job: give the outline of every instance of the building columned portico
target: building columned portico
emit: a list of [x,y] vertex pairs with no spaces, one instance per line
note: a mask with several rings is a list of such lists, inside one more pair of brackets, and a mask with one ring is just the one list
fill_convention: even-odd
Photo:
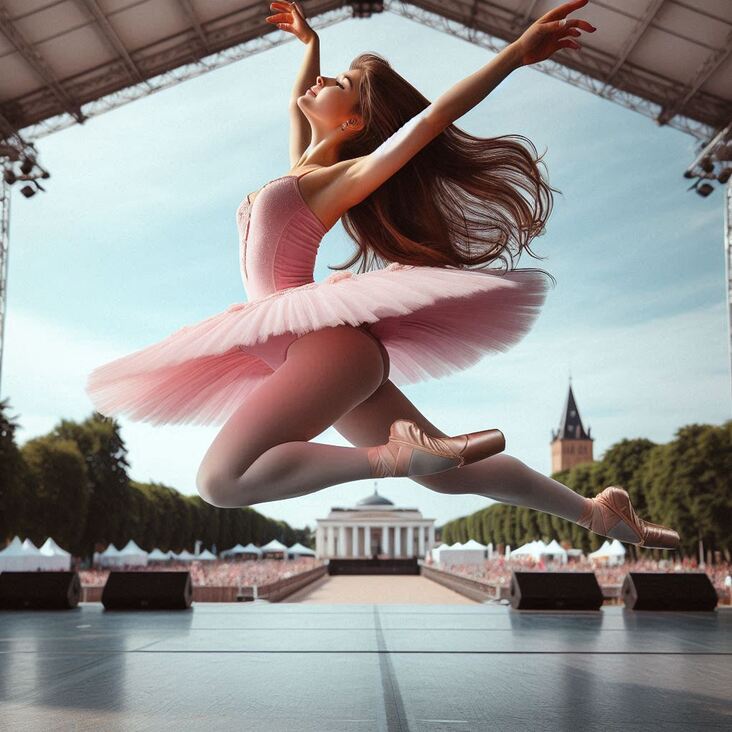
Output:
[[418,509],[397,507],[375,489],[373,494],[361,500],[354,507],[333,507],[326,519],[316,519],[316,558],[370,558],[374,556],[385,558],[424,558],[435,543],[434,519],[424,518]]

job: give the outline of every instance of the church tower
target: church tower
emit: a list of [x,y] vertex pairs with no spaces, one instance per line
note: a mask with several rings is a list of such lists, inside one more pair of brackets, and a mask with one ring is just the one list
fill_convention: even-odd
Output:
[[593,461],[593,439],[590,435],[590,428],[585,432],[576,404],[572,389],[570,376],[569,390],[559,429],[557,432],[552,431],[551,449],[552,453],[552,474],[562,470],[568,469],[578,464]]

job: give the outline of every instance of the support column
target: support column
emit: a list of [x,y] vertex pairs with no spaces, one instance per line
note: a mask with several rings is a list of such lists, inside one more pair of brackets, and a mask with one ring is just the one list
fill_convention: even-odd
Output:
[[338,554],[339,557],[346,557],[346,529],[345,525],[340,525],[339,528]]
[[390,554],[390,535],[389,526],[385,525],[382,529],[383,543],[383,551],[389,558]]
[[327,556],[332,558],[335,554],[335,529],[333,525],[327,525]]
[[359,525],[354,525],[351,530],[352,530],[352,557],[357,558],[359,557]]
[[426,557],[425,546],[425,526],[420,525],[418,528],[418,551],[420,557]]
[[395,528],[394,554],[395,558],[401,556],[401,531],[402,527],[398,525]]
[[429,545],[428,549],[430,550],[434,547],[435,543],[435,529],[434,524],[433,524],[429,526]]
[[364,551],[366,558],[371,557],[372,553],[371,544],[371,528],[368,524],[365,528],[364,545]]
[[414,527],[410,524],[407,528],[407,532],[406,539],[407,547],[406,556],[411,559],[414,555]]

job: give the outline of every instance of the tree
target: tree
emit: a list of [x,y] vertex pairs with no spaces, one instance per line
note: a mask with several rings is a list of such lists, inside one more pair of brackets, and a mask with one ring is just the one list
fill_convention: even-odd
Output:
[[82,549],[82,538],[77,529],[80,519],[86,516],[90,495],[89,485],[84,459],[74,440],[60,439],[49,436],[43,436],[27,441],[21,449],[32,480],[32,489],[28,492],[24,525],[25,533],[37,544],[43,543],[47,537],[52,536],[57,543],[73,554],[78,554]]
[[15,442],[15,433],[19,425],[15,420],[18,416],[10,417],[7,413],[9,406],[9,399],[0,402],[0,548],[14,533],[18,533],[18,526],[22,516],[26,513],[25,500],[27,493],[26,487],[29,482],[28,471],[23,459],[22,454]]
[[86,463],[91,492],[88,510],[83,531],[82,546],[87,554],[112,542],[117,545],[125,543],[124,523],[129,504],[129,480],[127,472],[129,465],[126,458],[127,450],[120,434],[120,426],[116,420],[95,412],[81,424],[64,419],[52,431],[52,436],[75,441]]

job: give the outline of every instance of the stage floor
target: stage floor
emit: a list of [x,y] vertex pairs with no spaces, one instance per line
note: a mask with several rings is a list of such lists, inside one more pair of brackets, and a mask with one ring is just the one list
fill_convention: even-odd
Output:
[[0,611],[0,730],[235,730],[319,732],[378,731],[572,730],[728,730],[732,728],[732,611],[705,613],[640,613],[610,605],[597,613],[522,612],[495,605],[273,604],[259,601],[229,604],[196,604],[188,611],[105,612],[100,604],[84,604],[70,611]]

